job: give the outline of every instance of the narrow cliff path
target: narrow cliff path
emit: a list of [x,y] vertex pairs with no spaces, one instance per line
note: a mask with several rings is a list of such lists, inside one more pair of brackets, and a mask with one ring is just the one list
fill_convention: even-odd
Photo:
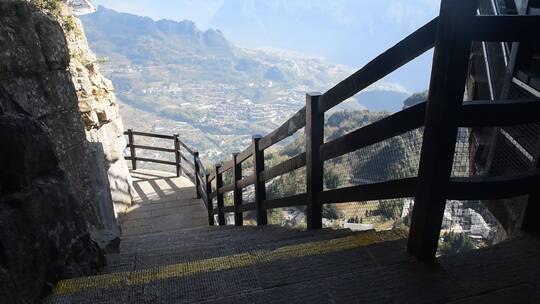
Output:
[[441,257],[433,264],[420,263],[411,259],[406,253],[406,232],[400,230],[355,232],[344,230],[323,229],[316,231],[303,231],[274,226],[208,227],[203,203],[195,199],[193,186],[188,180],[153,171],[137,171],[134,175],[139,204],[122,218],[124,234],[119,253],[107,255],[107,265],[100,275],[59,281],[45,303],[90,303],[95,304],[118,303],[461,303],[540,303],[540,241],[536,238],[526,237],[503,243],[496,246],[459,255]]
[[134,205],[128,209],[126,213],[119,218],[121,224],[123,237],[129,236],[168,231],[186,228],[204,227],[208,225],[207,220],[207,212],[201,199],[197,199],[195,193],[195,188],[192,182],[184,176],[178,177],[173,173],[160,171],[140,169],[132,172],[133,184],[136,194],[134,198]]

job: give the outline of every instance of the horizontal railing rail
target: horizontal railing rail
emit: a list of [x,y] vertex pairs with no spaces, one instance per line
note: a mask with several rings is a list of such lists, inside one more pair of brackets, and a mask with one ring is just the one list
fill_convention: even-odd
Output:
[[[170,135],[135,131],[129,129],[123,133],[128,136],[128,142],[126,146],[130,151],[130,155],[123,156],[127,160],[131,160],[132,168],[133,170],[137,170],[137,162],[148,162],[173,166],[176,168],[176,176],[180,177],[182,172],[192,180],[196,186],[197,198],[201,198],[201,195],[207,196],[206,191],[202,186],[206,181],[201,179],[201,175],[205,174],[198,152],[192,149],[182,141],[179,139],[179,135],[177,134]],[[151,137],[161,139],[172,140],[173,144],[173,148],[162,147],[136,144],[135,140],[135,136]],[[141,157],[137,156],[137,149],[142,150],[148,150],[169,153],[173,153],[175,157],[175,161],[171,161],[160,159]],[[184,164],[188,165],[194,174],[181,169],[186,168]],[[181,147],[190,154],[187,156],[181,151]]]

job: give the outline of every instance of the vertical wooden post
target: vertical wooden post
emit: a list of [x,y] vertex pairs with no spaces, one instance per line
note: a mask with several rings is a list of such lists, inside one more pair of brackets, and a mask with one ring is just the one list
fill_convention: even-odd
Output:
[[241,163],[238,163],[237,160],[238,153],[233,153],[232,158],[233,156],[233,179],[234,187],[233,191],[235,211],[234,215],[235,221],[235,226],[243,226],[243,213],[239,209],[242,204],[242,189],[238,188],[237,182],[242,179],[242,168]]
[[320,147],[324,142],[324,113],[319,113],[317,109],[317,104],[321,95],[320,93],[308,93],[306,96],[306,114],[305,137],[306,165],[307,217],[307,229],[309,230],[322,228],[322,204],[318,199],[319,194],[323,189],[323,163],[320,157]]
[[471,41],[467,34],[477,8],[477,1],[465,0],[442,0],[438,25],[426,114],[424,131],[414,208],[412,213],[411,224],[408,242],[408,251],[420,260],[430,260],[435,258],[446,201],[444,194],[450,178],[458,129],[456,121],[463,99],[471,46]]
[[252,137],[253,153],[253,158],[254,162],[253,169],[255,181],[255,194],[256,216],[258,226],[267,224],[267,214],[266,210],[262,208],[262,201],[266,200],[266,195],[265,182],[260,180],[261,174],[264,170],[264,150],[259,150],[259,142],[262,137],[260,135],[256,135]]
[[176,173],[177,177],[180,177],[181,173],[181,166],[180,147],[179,136],[178,134],[174,134],[174,141],[175,157],[176,169]]
[[[540,191],[535,187],[529,194],[527,205],[526,207],[522,224],[522,230],[525,231],[536,234],[540,234],[540,221],[537,219],[540,214]],[[535,167],[540,169],[540,155],[536,155],[536,162]],[[537,145],[540,145],[540,137],[537,141]]]
[[200,152],[196,151],[192,154],[194,155],[193,161],[194,159],[194,168],[195,180],[196,194],[196,198],[199,199],[201,198],[200,187],[200,176],[199,157],[199,153]]
[[132,170],[136,170],[137,169],[136,160],[136,153],[134,145],[134,138],[132,129],[128,129],[128,139],[130,147],[131,160],[132,164]]
[[217,164],[215,165],[216,185],[216,197],[217,201],[218,217],[218,224],[221,226],[225,225],[225,217],[223,207],[224,209],[224,201],[223,194],[219,193],[219,190],[223,187],[222,174],[218,172],[221,167],[221,164]]
[[209,174],[205,174],[205,187],[207,202],[207,206],[209,225],[212,226],[214,225],[213,204],[213,200],[210,197],[212,191],[211,187],[211,183],[209,180]]

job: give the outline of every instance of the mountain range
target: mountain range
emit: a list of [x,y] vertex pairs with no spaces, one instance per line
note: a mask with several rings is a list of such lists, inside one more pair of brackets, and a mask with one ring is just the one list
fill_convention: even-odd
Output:
[[[236,46],[225,37],[222,31],[215,29],[201,30],[191,21],[154,20],[150,18],[119,12],[100,6],[95,13],[81,16],[90,46],[98,56],[104,73],[114,82],[118,99],[126,106],[157,116],[164,120],[170,120],[181,129],[187,126],[191,129],[199,130],[201,135],[192,144],[203,147],[210,154],[219,154],[217,147],[227,152],[236,150],[245,144],[244,140],[232,140],[239,137],[247,140],[255,133],[265,134],[286,120],[290,115],[303,106],[306,91],[325,91],[353,72],[347,67],[331,63],[319,58],[279,51],[241,48]],[[340,109],[400,110],[409,93],[401,87],[383,83],[378,83],[343,104]],[[128,127],[130,118],[123,117]]]

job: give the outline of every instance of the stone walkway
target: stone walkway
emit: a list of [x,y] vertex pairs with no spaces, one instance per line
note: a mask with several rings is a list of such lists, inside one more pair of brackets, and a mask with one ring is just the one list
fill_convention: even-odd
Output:
[[268,225],[260,227],[207,226],[204,204],[195,198],[193,186],[187,179],[156,171],[133,171],[139,203],[121,218],[124,231],[119,253],[107,255],[107,265],[99,275],[59,281],[44,302],[48,304],[78,303],[82,304],[161,303],[333,303],[447,303],[457,304],[490,303],[540,303],[540,241],[538,237],[527,236],[502,243],[492,247],[462,254],[439,257],[435,263],[419,263],[406,254],[406,232],[400,230],[352,232],[346,229],[332,230],[303,231]]
[[128,236],[175,230],[187,228],[203,227],[208,225],[208,221],[207,212],[201,199],[196,199],[195,188],[192,182],[184,176],[176,177],[175,173],[142,169],[132,171],[133,185],[137,195],[134,198],[134,205],[128,209],[126,213],[120,216],[120,220],[123,236]]

